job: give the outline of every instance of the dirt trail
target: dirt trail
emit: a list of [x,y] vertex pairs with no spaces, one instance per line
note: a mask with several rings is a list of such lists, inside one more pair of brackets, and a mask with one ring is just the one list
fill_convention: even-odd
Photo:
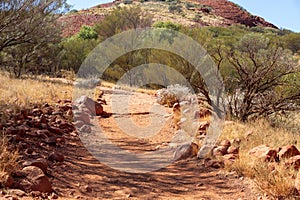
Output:
[[[224,199],[256,199],[250,195],[250,189],[240,180],[233,177],[226,177],[220,174],[218,170],[207,168],[201,165],[201,160],[193,159],[178,161],[172,163],[166,167],[152,172],[144,173],[130,173],[113,169],[106,165],[101,163],[94,157],[89,152],[84,146],[79,138],[70,137],[63,152],[67,160],[62,164],[58,164],[50,173],[55,191],[64,199],[179,199]],[[139,94],[129,95],[128,93],[120,93],[117,99],[122,102],[122,98],[126,98],[128,94],[131,98],[128,108],[120,109],[109,118],[101,118],[99,122],[106,136],[114,143],[120,147],[132,152],[137,153],[148,151],[153,151],[161,144],[170,140],[174,132],[170,120],[162,114],[172,113],[170,109],[165,110],[165,113],[158,113],[154,111],[149,111],[149,107],[155,105],[155,97],[144,94]],[[151,124],[151,117],[161,115],[160,119],[165,118],[166,120],[165,125],[154,135],[150,137],[140,138],[129,136],[122,131],[116,121],[117,117],[130,119],[135,123],[142,127]],[[109,112],[113,112],[112,105],[112,91],[109,89],[101,88],[105,91],[104,97],[107,101],[108,105],[104,106],[104,109]]]

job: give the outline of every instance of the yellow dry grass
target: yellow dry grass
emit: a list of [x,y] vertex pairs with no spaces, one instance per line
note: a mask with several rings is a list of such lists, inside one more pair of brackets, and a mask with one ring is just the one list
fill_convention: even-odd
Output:
[[1,99],[0,106],[7,106],[13,108],[12,106],[22,107],[26,107],[31,106],[34,104],[40,104],[44,102],[53,103],[60,99],[71,99],[73,86],[69,84],[63,82],[59,80],[55,80],[45,77],[39,77],[36,79],[13,79],[3,73],[0,73],[0,83],[1,81],[0,89]]
[[[73,86],[62,82],[45,77],[39,77],[36,79],[11,79],[8,75],[4,73],[0,73],[0,96],[1,94],[0,103],[0,124],[6,122],[7,118],[6,114],[6,110],[9,109],[13,112],[18,112],[19,109],[24,108],[30,108],[35,104],[39,105],[45,102],[49,103],[53,103],[60,99],[70,99],[72,95],[72,90]],[[18,157],[19,159],[18,151],[9,145],[7,138],[1,131],[0,134],[0,186],[4,184],[6,180],[9,176],[15,170],[18,165]]]
[[[264,144],[271,146],[269,147],[277,148],[292,144],[296,145],[299,150],[300,145],[296,143],[300,140],[300,135],[294,133],[286,130],[285,128],[272,128],[266,120],[259,120],[254,122],[245,124],[236,122],[235,124],[225,126],[223,133],[220,138],[220,140],[227,139],[241,139],[239,158],[231,165],[226,167],[227,170],[232,171],[236,171],[239,175],[251,178],[257,187],[259,189],[264,193],[273,198],[293,198],[294,192],[294,177],[297,172],[293,169],[285,166],[283,161],[279,163],[274,163],[270,164],[258,159],[255,159],[248,154],[249,150],[257,146]],[[270,166],[271,164],[274,170],[270,170]]]
[[0,187],[5,184],[5,183],[10,175],[14,172],[18,165],[18,161],[19,157],[18,151],[9,146],[7,139],[0,131]]

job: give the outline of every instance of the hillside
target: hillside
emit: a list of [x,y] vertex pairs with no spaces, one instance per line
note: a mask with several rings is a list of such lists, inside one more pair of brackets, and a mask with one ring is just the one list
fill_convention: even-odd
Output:
[[110,3],[102,4],[93,7],[89,9],[71,12],[61,17],[59,22],[64,23],[65,27],[63,31],[63,36],[70,36],[78,32],[82,25],[87,25],[92,26],[110,12],[117,6],[139,5],[143,11],[151,16],[154,22],[157,21],[169,21],[182,24],[193,27],[198,26],[202,27],[205,26],[229,26],[235,24],[240,24],[252,27],[256,26],[265,27],[277,28],[276,26],[266,21],[262,18],[251,14],[241,7],[227,0],[197,0],[176,2],[174,1],[170,2],[160,1],[130,1],[132,0],[122,1],[118,0]]

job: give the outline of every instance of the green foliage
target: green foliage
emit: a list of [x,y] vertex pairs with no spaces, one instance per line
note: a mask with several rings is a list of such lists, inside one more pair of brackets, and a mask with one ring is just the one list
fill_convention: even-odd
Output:
[[182,26],[179,24],[174,23],[169,21],[159,21],[153,24],[154,29],[155,28],[164,28],[169,29],[174,31],[178,31],[180,30]]
[[79,11],[77,9],[73,9],[69,11],[70,14],[77,13]]
[[241,120],[245,121],[253,117],[264,116],[268,116],[275,113],[286,110],[293,110],[298,108],[294,103],[299,101],[299,92],[291,88],[298,88],[300,85],[291,84],[293,81],[286,81],[295,76],[299,73],[299,68],[291,53],[291,51],[283,49],[276,44],[270,43],[270,40],[261,34],[250,33],[245,35],[229,49],[227,53],[229,62],[234,72],[227,77],[224,76],[229,98],[229,110],[231,115]]
[[282,35],[282,40],[284,44],[284,47],[289,49],[292,50],[293,53],[297,53],[298,52],[299,54],[300,48],[300,33],[290,33],[288,34],[287,34],[283,36]]
[[69,7],[65,0],[52,0],[46,1],[38,0],[34,1],[28,0],[9,0],[0,2],[0,65],[1,68],[8,71],[13,75],[18,78],[25,73],[34,73],[51,72],[58,62],[59,51],[57,46],[61,40],[61,28],[57,22],[58,17],[68,11]]
[[198,22],[200,22],[202,17],[201,15],[197,13],[197,15],[196,13],[193,19],[193,21]]
[[61,56],[60,70],[61,69],[65,69],[71,71],[77,72],[80,67],[82,63],[91,51],[95,48],[98,43],[98,41],[94,39],[88,40],[86,40],[80,37],[74,36],[73,37],[66,39],[60,43],[62,49]]
[[194,4],[190,2],[186,2],[185,6],[187,10],[188,9],[195,8],[195,4]]
[[123,0],[123,3],[127,5],[130,4],[134,3],[133,2],[132,0]]
[[174,4],[170,4],[168,8],[169,12],[172,13],[176,13],[174,12],[181,13],[182,11],[182,6],[180,5]]
[[98,34],[94,28],[89,26],[83,26],[78,34],[78,37],[83,39],[85,40],[98,39]]
[[96,24],[95,29],[98,33],[98,34],[101,39],[105,39],[121,32],[130,29],[134,29],[148,27],[151,25],[151,21],[153,21],[148,16],[143,13],[140,7],[117,7],[108,15],[100,22]]

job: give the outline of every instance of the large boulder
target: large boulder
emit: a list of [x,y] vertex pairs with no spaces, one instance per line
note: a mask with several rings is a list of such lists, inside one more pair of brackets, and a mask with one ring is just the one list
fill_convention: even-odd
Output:
[[252,149],[248,152],[249,154],[255,157],[263,160],[264,161],[275,161],[277,158],[277,151],[274,149],[266,145],[261,145]]
[[289,145],[284,147],[279,151],[278,155],[280,159],[287,159],[294,156],[300,155],[300,153],[298,149],[293,145]]
[[198,152],[199,149],[198,145],[192,142],[193,143],[184,144],[178,147],[174,153],[173,158],[175,160],[180,160],[185,159],[196,156]]
[[103,108],[101,104],[86,96],[82,96],[75,101],[75,105],[82,109],[85,108],[89,110],[92,115],[95,115],[100,116],[103,112]]
[[52,191],[52,186],[47,176],[45,176],[45,175],[41,169],[35,166],[29,166],[24,168],[23,168],[20,173],[22,173],[23,177],[23,179],[21,179],[18,185],[21,190],[28,192],[34,191],[38,191],[44,193],[48,193]]

